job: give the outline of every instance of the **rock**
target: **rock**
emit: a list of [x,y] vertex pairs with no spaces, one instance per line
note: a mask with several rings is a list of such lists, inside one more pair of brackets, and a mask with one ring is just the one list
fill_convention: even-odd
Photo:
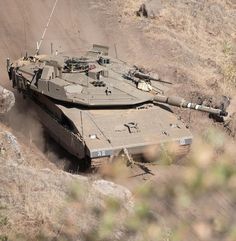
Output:
[[162,4],[160,0],[154,0],[156,1],[151,0],[144,3],[142,4],[139,9],[136,13],[137,17],[138,16],[149,18],[155,18],[159,15],[162,8]]
[[226,110],[228,112],[228,116],[225,120],[224,126],[229,135],[235,138],[236,136],[236,97],[232,97],[234,98],[230,99],[230,103]]
[[137,12],[136,11],[137,16],[142,16],[147,18],[148,16],[148,12],[146,8],[146,5],[144,4],[142,4]]
[[125,206],[128,210],[131,210],[133,208],[133,204],[132,195],[130,191],[126,188],[120,185],[118,185],[109,181],[103,180],[96,180],[98,181],[94,181],[92,185],[95,190],[100,193],[106,196],[111,197],[112,197],[121,201],[124,202]]
[[15,99],[14,95],[11,91],[7,90],[1,86],[0,87],[0,113],[2,114],[7,112],[13,107],[15,103]]
[[7,131],[1,131],[0,134],[0,164],[10,164],[16,166],[17,166],[23,163],[24,159],[22,154],[21,149],[16,137],[14,135]]
[[224,125],[226,129],[230,136],[235,137],[236,137],[236,112],[232,114],[231,114],[229,118],[225,123]]

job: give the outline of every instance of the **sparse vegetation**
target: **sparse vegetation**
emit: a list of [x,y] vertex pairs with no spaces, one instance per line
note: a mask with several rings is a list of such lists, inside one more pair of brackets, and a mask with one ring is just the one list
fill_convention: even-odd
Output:
[[0,235],[0,241],[8,241],[8,237],[5,235]]
[[129,240],[151,241],[162,240],[182,241],[186,240],[227,241],[235,241],[236,215],[235,211],[236,203],[236,196],[234,190],[236,186],[236,168],[235,151],[232,143],[226,142],[225,136],[221,133],[211,130],[205,134],[196,143],[189,157],[189,161],[188,165],[178,169],[178,173],[174,173],[163,181],[140,184],[133,192],[135,200],[133,208],[129,211],[125,211],[122,202],[113,198],[107,198],[102,205],[84,203],[83,188],[79,186],[74,186],[67,204],[71,208],[78,213],[83,212],[87,213],[88,219],[95,221],[90,223],[86,232],[78,233],[77,229],[81,224],[76,221],[71,215],[60,215],[60,217],[66,217],[57,239],[71,241],[79,237],[82,240],[90,241]]
[[[8,236],[4,234],[3,235],[1,231],[8,223],[8,218],[5,216],[1,214],[0,215],[0,241],[8,241]],[[5,207],[1,207],[3,208],[0,207],[0,210],[3,209],[5,209]]]
[[223,44],[223,51],[225,59],[224,60],[224,64],[222,69],[224,78],[224,87],[225,85],[229,93],[231,92],[231,88],[234,87],[236,87],[236,65],[234,62],[234,56],[235,54],[231,43],[230,43],[226,41]]
[[231,44],[227,41],[224,41],[223,44],[223,50],[222,50],[226,57],[229,57],[227,56],[232,55],[232,48]]
[[232,62],[228,62],[227,64],[227,61],[223,69],[224,83],[224,84],[228,86],[228,91],[232,86],[235,87],[236,87],[236,67]]
[[4,216],[0,216],[0,227],[3,226],[7,225],[8,220],[7,217]]

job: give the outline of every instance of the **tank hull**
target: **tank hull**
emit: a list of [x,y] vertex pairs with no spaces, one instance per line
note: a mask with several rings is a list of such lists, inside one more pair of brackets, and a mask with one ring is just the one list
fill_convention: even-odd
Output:
[[[74,108],[56,103],[51,99],[43,95],[36,93],[31,93],[30,97],[34,103],[40,120],[43,125],[53,139],[71,154],[81,160],[91,159],[91,163],[97,163],[98,159],[105,160],[113,158],[127,150],[130,155],[135,156],[140,156],[149,157],[149,153],[154,151],[155,155],[158,156],[158,152],[162,150],[164,146],[171,147],[174,155],[177,157],[185,155],[187,153],[192,142],[192,135],[176,118],[173,114],[157,106],[152,106],[151,110],[144,109],[145,113],[140,108],[128,109],[96,109],[86,110],[78,107]],[[168,113],[170,122],[164,127],[160,116],[165,119],[165,113]],[[143,123],[147,122],[145,126],[133,125],[131,120],[135,120],[138,124],[140,120]],[[178,127],[170,127],[175,124]],[[130,126],[125,125],[130,122]],[[147,129],[148,125],[151,132]],[[68,123],[64,122],[66,118]]]

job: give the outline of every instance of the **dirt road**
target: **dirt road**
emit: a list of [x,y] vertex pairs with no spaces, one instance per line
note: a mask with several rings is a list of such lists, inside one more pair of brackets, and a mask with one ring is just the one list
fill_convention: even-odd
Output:
[[[8,86],[8,82],[6,81],[5,60],[8,56],[12,59],[16,59],[28,52],[28,54],[34,54],[36,50],[36,42],[40,40],[55,1],[51,0],[44,1],[42,0],[33,2],[29,0],[22,1],[18,0],[12,0],[6,1],[0,1],[0,34],[1,38],[0,45],[0,52],[1,82],[4,86]],[[90,47],[92,43],[100,43],[107,44],[106,34],[102,27],[96,19],[96,11],[91,10],[90,1],[78,0],[80,1],[66,0],[59,0],[56,7],[43,42],[41,46],[41,53],[50,52],[50,43],[54,43],[54,50],[58,50],[58,52],[76,52],[82,49]]]

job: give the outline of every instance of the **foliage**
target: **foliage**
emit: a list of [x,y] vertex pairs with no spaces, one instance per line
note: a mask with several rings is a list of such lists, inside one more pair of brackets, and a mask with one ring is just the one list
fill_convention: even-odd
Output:
[[166,240],[180,241],[187,240],[220,240],[233,241],[236,237],[236,217],[235,213],[236,199],[235,191],[236,181],[235,149],[232,143],[226,142],[224,135],[213,130],[209,130],[201,139],[196,141],[192,151],[188,158],[188,165],[184,166],[179,166],[179,171],[174,173],[164,181],[156,182],[148,182],[137,186],[133,192],[135,200],[135,204],[132,210],[125,210],[122,201],[111,198],[107,198],[102,205],[86,205],[81,198],[81,193],[82,187],[73,187],[71,197],[68,205],[76,207],[75,203],[80,203],[79,210],[96,220],[86,232],[78,234],[75,230],[71,231],[71,222],[65,222],[60,234],[57,240],[74,240],[79,237],[82,240],[91,241],[128,240],[147,241]]

